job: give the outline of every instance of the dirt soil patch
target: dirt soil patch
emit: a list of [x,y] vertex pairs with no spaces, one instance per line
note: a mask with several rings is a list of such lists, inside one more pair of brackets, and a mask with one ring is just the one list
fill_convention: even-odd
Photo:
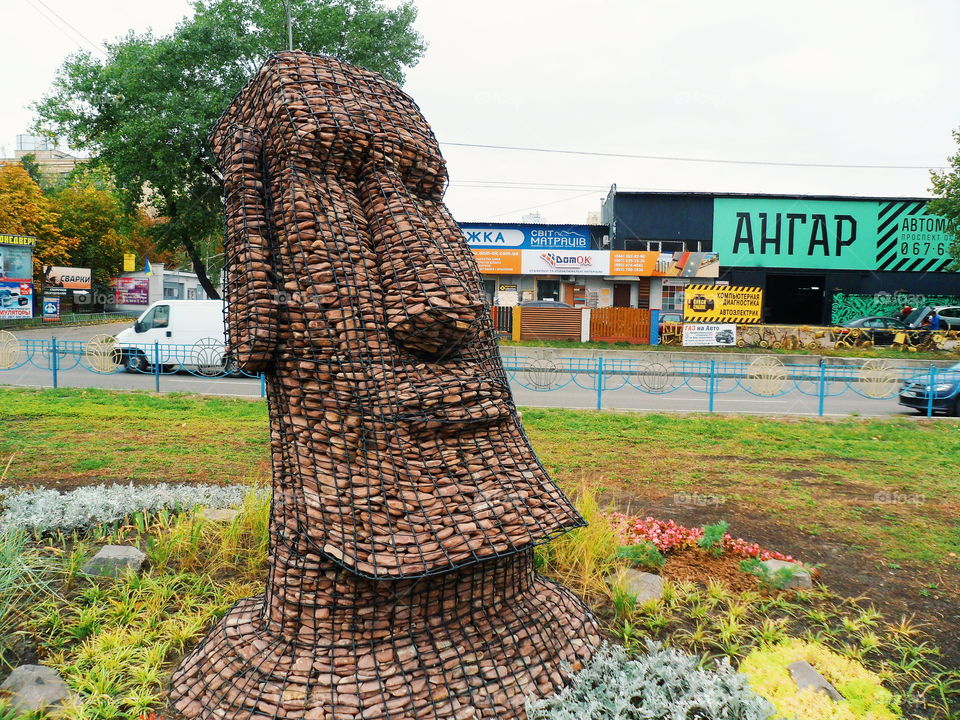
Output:
[[757,589],[759,585],[758,578],[739,569],[742,558],[730,556],[713,557],[703,552],[687,551],[668,555],[666,563],[659,574],[668,580],[676,582],[691,582],[705,586],[713,579],[734,592],[744,592]]
[[[603,503],[621,512],[664,520],[673,520],[688,527],[697,527],[723,520],[729,522],[731,535],[758,543],[764,548],[788,554],[806,563],[817,565],[821,579],[834,593],[851,598],[863,598],[881,610],[888,619],[913,618],[935,639],[943,654],[941,661],[946,667],[960,668],[960,578],[947,570],[906,564],[902,566],[886,562],[865,548],[855,547],[836,538],[805,533],[796,527],[729,501],[720,505],[685,507],[674,503],[674,496],[651,497],[624,490],[608,490],[601,498]],[[715,560],[698,554],[688,553],[670,558],[662,573],[667,577],[678,580],[710,577],[715,577],[734,589],[756,589],[757,579],[738,571],[739,559]]]

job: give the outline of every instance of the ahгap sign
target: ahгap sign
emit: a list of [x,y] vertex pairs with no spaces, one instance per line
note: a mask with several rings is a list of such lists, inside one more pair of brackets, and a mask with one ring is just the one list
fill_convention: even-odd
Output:
[[946,231],[946,219],[925,213],[926,201],[916,200],[865,201],[853,200],[812,200],[801,198],[716,198],[714,202],[713,247],[721,255],[725,266],[906,271],[944,271],[951,262],[948,252],[950,237]]

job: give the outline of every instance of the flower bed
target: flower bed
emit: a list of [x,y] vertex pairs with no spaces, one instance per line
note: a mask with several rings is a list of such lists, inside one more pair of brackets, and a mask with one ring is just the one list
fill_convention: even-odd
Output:
[[[662,553],[697,547],[697,543],[704,535],[703,528],[688,528],[678,524],[672,520],[659,520],[652,517],[641,518],[611,511],[605,515],[617,535],[619,542],[623,545],[631,545],[649,541]],[[790,562],[798,562],[792,556],[763,548],[759,544],[733,537],[728,533],[724,533],[722,543],[723,551],[739,557],[764,560],[775,559]]]

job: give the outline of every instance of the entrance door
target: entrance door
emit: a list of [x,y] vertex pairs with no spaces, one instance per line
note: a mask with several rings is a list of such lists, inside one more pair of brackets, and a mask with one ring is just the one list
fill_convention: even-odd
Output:
[[496,291],[496,280],[484,278],[483,282],[484,290],[488,304],[492,306],[494,304]]
[[771,324],[818,324],[823,321],[825,296],[825,277],[814,275],[786,275],[768,273],[766,283],[764,303],[765,307],[764,322]]
[[628,283],[615,283],[613,287],[613,307],[631,307],[631,285]]

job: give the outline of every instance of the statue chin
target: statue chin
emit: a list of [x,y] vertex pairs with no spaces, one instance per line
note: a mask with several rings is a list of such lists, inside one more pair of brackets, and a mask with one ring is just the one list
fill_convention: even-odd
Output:
[[[381,433],[372,432],[356,448],[343,448],[343,458],[313,458],[310,467],[302,462],[297,469],[302,485],[301,493],[290,493],[295,487],[274,493],[274,515],[287,537],[302,536],[314,551],[368,578],[399,578],[444,572],[478,561],[521,551],[584,524],[580,515],[544,472],[519,427],[514,413],[501,422],[475,426],[452,423],[460,429],[441,434],[418,426],[406,428],[384,424]],[[292,457],[309,457],[305,451]]]

